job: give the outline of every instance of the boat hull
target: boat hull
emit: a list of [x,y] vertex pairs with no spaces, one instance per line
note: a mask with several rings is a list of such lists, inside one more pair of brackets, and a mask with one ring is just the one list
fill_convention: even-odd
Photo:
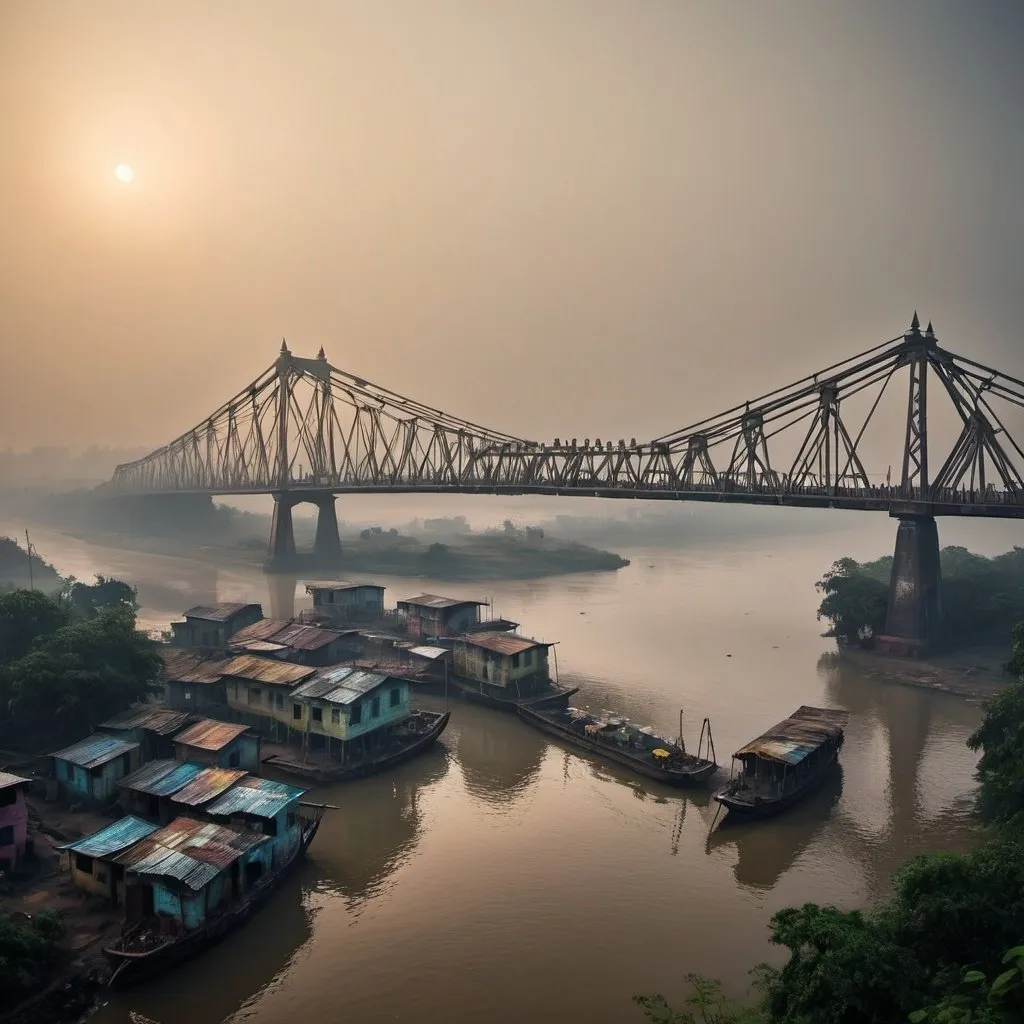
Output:
[[714,794],[713,798],[729,811],[729,818],[752,820],[773,816],[788,809],[817,789],[834,770],[838,763],[839,750],[837,748],[828,764],[802,787],[776,799],[762,799],[753,801],[738,799],[725,788]]
[[482,691],[475,683],[459,679],[452,680],[453,687],[464,700],[484,706],[513,713],[517,712],[519,708],[567,708],[571,697],[578,692],[579,687],[565,688],[553,684],[550,690],[530,697],[505,699]]
[[411,738],[410,743],[399,750],[352,764],[324,767],[313,764],[294,761],[275,755],[262,759],[265,763],[279,772],[319,784],[326,784],[357,779],[377,774],[420,754],[436,742],[447,726],[450,719],[450,712],[439,713],[419,711],[417,715],[434,720],[428,730],[422,734]]
[[245,922],[278,889],[282,882],[303,859],[319,828],[320,820],[319,816],[304,827],[301,841],[290,861],[254,891],[244,903],[220,915],[205,928],[187,934],[151,951],[138,954],[110,948],[103,951],[113,970],[108,986],[112,990],[122,990],[132,987],[192,958],[218,942],[226,935]]
[[601,759],[627,768],[640,775],[673,787],[683,787],[703,784],[714,774],[718,767],[715,762],[694,758],[693,770],[669,770],[660,768],[639,758],[579,735],[529,708],[519,708],[519,716],[525,723],[560,740],[568,745],[589,753]]

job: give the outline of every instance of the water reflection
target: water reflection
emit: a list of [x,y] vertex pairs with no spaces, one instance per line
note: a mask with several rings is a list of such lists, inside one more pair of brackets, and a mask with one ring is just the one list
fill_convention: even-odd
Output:
[[420,803],[422,790],[444,779],[450,767],[450,755],[444,744],[437,744],[415,759],[389,773],[357,782],[317,790],[312,799],[337,805],[342,809],[326,813],[311,852],[321,870],[319,884],[322,890],[342,894],[355,908],[385,892],[395,872],[412,856],[422,835],[423,825]]
[[[313,861],[307,861],[258,912],[250,926],[236,930],[201,956],[137,988],[113,995],[91,1020],[93,1024],[131,1024],[134,1012],[154,1021],[224,1020],[254,1002],[276,983],[312,936],[314,911],[304,904],[303,890],[317,884],[320,867]],[[168,1006],[173,1006],[173,1019],[167,1016]]]
[[467,791],[491,804],[507,806],[517,801],[538,779],[542,762],[549,745],[544,735],[523,724],[513,715],[468,704],[460,704],[448,730],[449,737],[455,725],[455,735],[447,740],[452,747],[461,768]]

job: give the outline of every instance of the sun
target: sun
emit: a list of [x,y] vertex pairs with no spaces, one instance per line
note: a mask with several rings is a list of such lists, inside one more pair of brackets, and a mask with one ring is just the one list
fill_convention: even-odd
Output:
[[133,180],[134,176],[134,171],[132,167],[126,164],[120,163],[114,169],[114,176],[121,182],[127,184]]

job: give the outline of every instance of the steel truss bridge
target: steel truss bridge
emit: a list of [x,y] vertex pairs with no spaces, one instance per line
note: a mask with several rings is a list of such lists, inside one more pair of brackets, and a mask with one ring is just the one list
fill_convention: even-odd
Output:
[[[317,495],[388,492],[522,494],[713,501],[885,511],[895,515],[945,515],[1024,518],[1024,452],[1007,428],[1024,408],[1024,382],[940,347],[930,324],[922,331],[916,312],[908,332],[801,380],[654,440],[537,442],[480,426],[400,395],[329,364],[322,348],[315,359],[295,357],[284,344],[275,363],[203,422],[140,460],[118,466],[105,491],[117,495],[212,494],[270,494],[315,500]],[[903,389],[897,429],[883,426],[889,471],[884,481],[867,473],[863,444],[884,398]],[[928,432],[938,404],[947,407],[938,414],[955,427],[941,446]]]

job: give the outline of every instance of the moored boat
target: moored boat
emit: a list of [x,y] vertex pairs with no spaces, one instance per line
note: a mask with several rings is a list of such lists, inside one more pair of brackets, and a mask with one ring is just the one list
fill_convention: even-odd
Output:
[[755,818],[777,813],[798,801],[823,780],[836,763],[844,740],[844,732],[849,716],[845,710],[802,706],[789,717],[744,746],[733,755],[734,773],[728,784],[713,797],[733,815]]
[[712,776],[717,769],[709,720],[705,718],[696,755],[687,753],[682,742],[669,741],[655,735],[648,729],[635,727],[622,718],[612,716],[602,719],[575,708],[538,708],[520,706],[517,713],[524,722],[565,742],[607,760],[627,767],[641,775],[672,786],[682,786],[702,783]]
[[467,701],[500,710],[515,712],[522,708],[540,710],[568,708],[570,698],[579,691],[579,687],[568,687],[552,682],[538,692],[522,695],[515,692],[463,678],[454,677],[448,681],[451,690]]
[[438,740],[449,722],[450,712],[432,712],[417,710],[407,716],[362,751],[349,749],[341,761],[325,758],[299,760],[294,751],[284,748],[281,753],[273,753],[263,758],[263,762],[275,770],[319,784],[344,781],[376,774],[413,757],[425,750]]

